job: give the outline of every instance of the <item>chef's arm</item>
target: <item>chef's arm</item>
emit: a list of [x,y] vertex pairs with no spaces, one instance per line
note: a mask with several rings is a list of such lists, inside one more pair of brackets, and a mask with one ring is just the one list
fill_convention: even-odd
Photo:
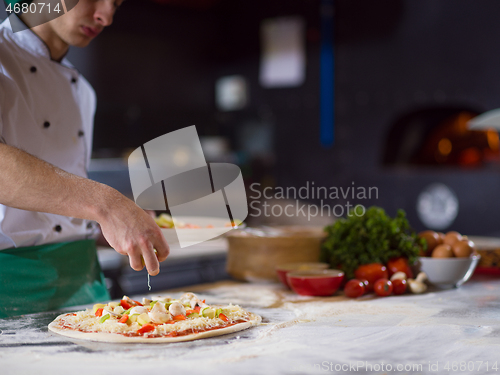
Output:
[[43,212],[96,221],[101,225],[102,233],[110,245],[120,254],[128,255],[131,267],[135,270],[141,270],[145,264],[149,274],[156,275],[159,271],[159,263],[168,257],[169,248],[159,228],[151,216],[130,200],[116,190],[106,185],[68,173],[40,159],[14,147],[0,143],[0,203],[15,208],[26,210]]

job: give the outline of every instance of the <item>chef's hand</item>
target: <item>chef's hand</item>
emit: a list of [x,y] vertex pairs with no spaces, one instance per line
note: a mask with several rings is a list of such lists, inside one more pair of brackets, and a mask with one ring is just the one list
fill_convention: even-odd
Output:
[[152,216],[126,197],[118,193],[113,195],[112,200],[107,200],[111,207],[106,210],[99,221],[103,235],[110,245],[119,253],[123,255],[128,255],[129,259],[130,265],[134,270],[138,271],[142,270],[145,265],[150,275],[154,276],[159,273],[159,263],[165,260],[169,254],[169,247],[159,227],[154,220]]

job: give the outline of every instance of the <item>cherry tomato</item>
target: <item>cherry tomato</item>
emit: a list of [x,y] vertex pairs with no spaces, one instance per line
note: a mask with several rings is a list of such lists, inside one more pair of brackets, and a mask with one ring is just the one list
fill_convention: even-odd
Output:
[[355,272],[355,279],[363,279],[368,281],[369,285],[369,289],[371,289],[377,280],[384,278],[386,279],[389,277],[387,269],[385,266],[379,263],[372,263],[370,264],[362,265],[357,268]]
[[351,279],[351,280],[347,282],[344,288],[344,292],[347,297],[352,298],[357,298],[361,296],[365,293],[365,286],[363,282],[357,279]]
[[413,273],[411,270],[410,266],[409,266],[407,258],[403,257],[398,257],[392,259],[388,261],[387,266],[389,272],[389,276],[397,272],[403,272],[406,274],[407,278],[413,278]]
[[403,279],[396,279],[392,281],[393,287],[393,293],[396,295],[400,295],[405,293],[407,288],[407,281]]
[[376,294],[380,296],[388,296],[392,293],[393,289],[393,286],[391,280],[390,282],[387,278],[383,278],[378,280],[377,280],[374,285],[374,289]]
[[372,285],[367,281],[369,280],[364,279],[360,279],[360,280],[364,285],[365,289],[365,293],[367,293],[373,291],[373,285]]

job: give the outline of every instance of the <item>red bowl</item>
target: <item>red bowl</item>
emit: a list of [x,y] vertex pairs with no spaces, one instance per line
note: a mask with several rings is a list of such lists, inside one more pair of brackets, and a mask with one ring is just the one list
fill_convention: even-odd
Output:
[[322,263],[318,262],[308,263],[303,262],[301,263],[291,263],[279,265],[276,267],[276,271],[280,280],[286,287],[290,288],[287,279],[287,274],[290,272],[300,271],[319,270],[327,269],[330,266],[326,263]]
[[338,290],[344,277],[344,273],[339,270],[311,270],[309,271],[297,271],[288,273],[287,278],[288,283],[290,286],[297,294],[311,296],[331,296]]

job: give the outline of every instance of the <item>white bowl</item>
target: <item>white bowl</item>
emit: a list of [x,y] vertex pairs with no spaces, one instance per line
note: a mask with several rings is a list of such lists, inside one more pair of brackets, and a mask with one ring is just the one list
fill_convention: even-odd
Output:
[[427,274],[429,283],[440,288],[448,288],[459,287],[471,277],[480,259],[480,255],[475,255],[465,258],[443,258],[421,257],[418,260],[417,266],[418,270]]

